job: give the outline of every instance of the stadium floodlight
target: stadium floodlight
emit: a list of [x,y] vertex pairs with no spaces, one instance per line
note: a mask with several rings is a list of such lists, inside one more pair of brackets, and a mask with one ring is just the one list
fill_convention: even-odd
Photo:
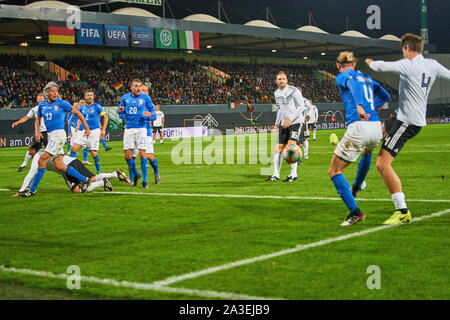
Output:
[[306,60],[309,58],[306,56],[305,55],[303,59]]
[[210,49],[214,46],[211,45],[207,45],[206,48]]
[[321,52],[321,55],[324,56],[326,55],[326,52]]
[[133,41],[133,44],[139,44],[141,42],[137,41]]
[[274,53],[278,51],[276,49],[272,49],[273,54]]
[[27,42],[23,42],[19,44],[19,46],[24,47],[28,47],[28,43]]
[[38,40],[42,39],[42,36],[40,35],[38,35],[34,37],[36,38],[34,39]]

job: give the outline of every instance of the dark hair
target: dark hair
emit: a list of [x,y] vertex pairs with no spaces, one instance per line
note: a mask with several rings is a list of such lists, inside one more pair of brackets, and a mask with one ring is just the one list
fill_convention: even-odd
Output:
[[94,95],[95,97],[95,93],[93,89],[89,89],[85,91],[84,96],[85,98],[86,96],[86,94],[90,92],[92,92]]
[[40,142],[34,141],[34,142],[30,144],[29,149],[33,149],[37,151],[40,149],[41,149],[42,143]]
[[136,82],[142,83],[142,81],[140,79],[136,78],[132,80],[131,83],[132,84]]

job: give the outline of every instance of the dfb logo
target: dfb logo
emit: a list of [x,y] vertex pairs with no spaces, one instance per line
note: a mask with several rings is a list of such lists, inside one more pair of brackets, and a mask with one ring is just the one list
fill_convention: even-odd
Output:
[[379,6],[375,5],[371,5],[367,8],[366,12],[367,14],[371,14],[367,19],[366,24],[368,29],[372,30],[375,29],[381,29],[381,10]]

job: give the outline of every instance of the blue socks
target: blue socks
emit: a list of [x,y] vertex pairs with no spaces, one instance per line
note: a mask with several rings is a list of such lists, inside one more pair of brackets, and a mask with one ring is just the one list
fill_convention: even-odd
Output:
[[100,141],[104,147],[105,150],[108,148],[104,139],[102,140],[100,140]]
[[148,159],[146,158],[141,158],[141,169],[143,177],[143,183],[147,183],[147,179],[148,165]]
[[70,154],[70,156],[76,158],[77,154],[77,152],[73,151],[71,151]]
[[67,152],[71,151],[70,150],[70,148],[71,144],[69,140],[67,143]]
[[128,164],[130,176],[130,180],[134,180],[135,177],[139,174],[136,167],[136,163],[135,160],[131,159],[130,160],[126,160],[127,164]]
[[46,169],[45,168],[43,169],[38,169],[36,175],[35,175],[32,183],[30,187],[30,191],[34,193],[35,192],[36,192],[37,187],[45,173]]
[[83,152],[83,161],[87,161],[87,158],[90,150],[88,149],[84,149]]
[[368,155],[362,155],[362,156],[359,162],[356,176],[354,184],[354,186],[358,188],[358,190],[365,179],[370,168],[372,157],[372,153]]
[[155,175],[158,175],[159,173],[158,167],[158,163],[156,158],[154,158],[153,161],[150,162],[151,165],[153,169]]
[[101,169],[99,156],[98,155],[95,157],[93,157],[95,164],[95,168],[96,166],[97,173],[101,173]]
[[357,204],[352,194],[352,192],[351,188],[349,184],[343,175],[344,174],[338,174],[331,178],[331,179],[334,184],[336,189],[338,193],[350,212],[352,212],[357,208]]
[[80,173],[75,169],[69,165],[67,168],[67,169],[66,173],[71,176],[75,178],[83,183],[86,181],[86,176],[85,176]]

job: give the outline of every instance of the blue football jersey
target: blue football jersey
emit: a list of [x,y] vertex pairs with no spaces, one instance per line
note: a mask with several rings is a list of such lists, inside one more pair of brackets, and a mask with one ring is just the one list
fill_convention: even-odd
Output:
[[40,103],[38,107],[38,116],[42,117],[47,129],[48,134],[49,133],[55,130],[60,130],[60,129],[64,130],[65,119],[66,117],[66,112],[70,112],[72,109],[72,105],[66,101],[61,99],[57,99],[52,102],[45,100]]
[[[121,101],[119,105],[124,107],[123,114],[123,118],[126,122],[126,129],[135,128],[147,128],[146,122],[156,120],[156,112],[153,104],[150,97],[148,95],[141,93],[135,97],[130,93],[128,93],[123,96]],[[142,112],[148,111],[152,113],[151,117],[144,116]]]
[[380,121],[376,109],[390,99],[390,96],[383,87],[369,76],[359,71],[349,69],[337,75],[336,81],[345,109],[345,117],[348,125],[353,122],[357,121],[361,121],[356,108],[357,105],[361,105],[363,108],[366,114],[371,114],[367,121]]
[[[106,113],[103,109],[99,104],[94,102],[91,106],[87,106],[86,104],[82,105],[79,110],[83,115],[91,131],[95,129],[100,128],[100,117],[104,115]],[[83,124],[81,124],[79,130],[84,130],[84,128]]]
[[75,128],[77,124],[78,118],[75,114],[69,113],[67,116],[68,132],[71,133],[71,128],[73,127]]

